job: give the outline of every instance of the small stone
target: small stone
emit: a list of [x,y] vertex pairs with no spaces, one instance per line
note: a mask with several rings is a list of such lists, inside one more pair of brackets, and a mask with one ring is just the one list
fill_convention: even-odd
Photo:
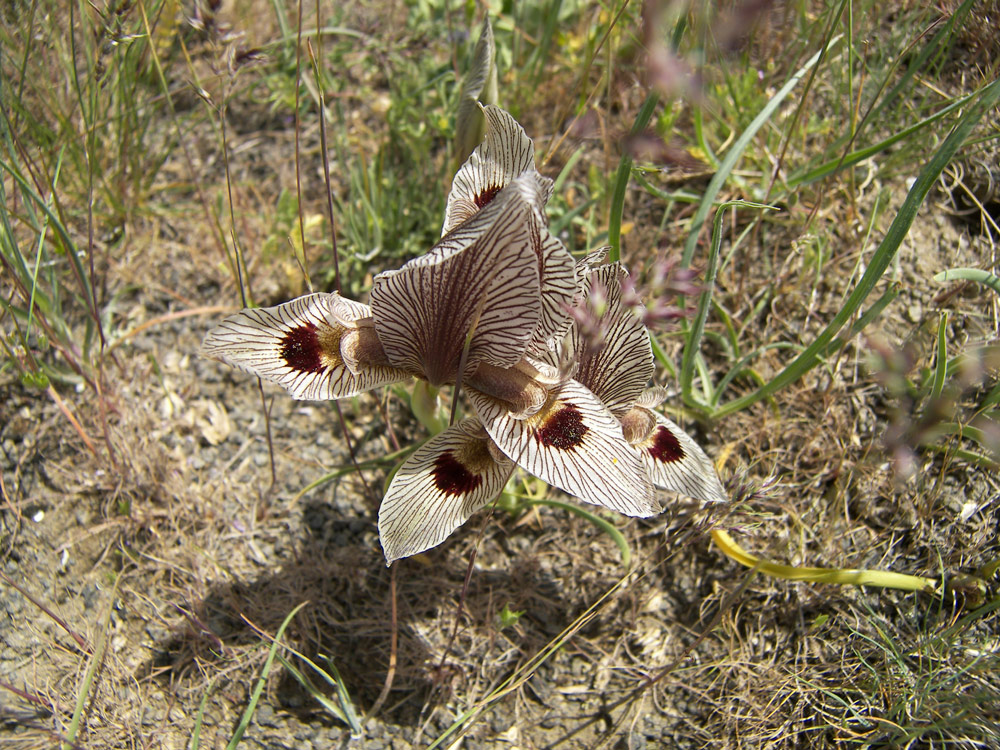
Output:
[[254,717],[258,725],[264,726],[275,727],[277,726],[276,718],[274,710],[269,704],[259,704]]

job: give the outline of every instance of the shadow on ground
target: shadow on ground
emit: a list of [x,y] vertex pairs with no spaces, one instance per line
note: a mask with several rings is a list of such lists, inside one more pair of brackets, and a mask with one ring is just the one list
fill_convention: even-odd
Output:
[[[253,579],[213,585],[200,601],[173,602],[183,619],[166,639],[157,644],[156,654],[139,672],[168,684],[187,679],[200,668],[217,675],[234,668],[245,682],[260,672],[266,639],[259,631],[273,637],[290,611],[302,601],[309,602],[288,626],[282,641],[321,666],[331,661],[342,676],[359,715],[370,711],[382,691],[390,665],[392,633],[391,576],[379,549],[372,547],[370,519],[345,519],[328,503],[313,500],[303,504],[304,535],[294,559],[270,574]],[[494,570],[477,567],[466,591],[458,634],[451,636],[468,563],[459,553],[468,548],[462,538],[480,533],[475,523],[452,536],[451,544],[397,564],[397,652],[392,688],[379,718],[396,725],[418,725],[429,700],[434,705],[478,678],[480,669],[494,677],[498,663],[487,656],[503,637],[495,624],[497,613],[505,605],[532,613],[520,621],[516,642],[518,655],[533,654],[564,628],[573,605],[559,596],[560,588],[530,552],[518,555],[503,551],[507,564]],[[313,714],[320,708],[293,676],[283,670],[274,695],[281,708],[294,713]],[[297,667],[309,675],[318,690],[331,696],[334,690],[298,659]],[[502,526],[491,524],[494,534],[482,546],[488,549],[504,542]]]

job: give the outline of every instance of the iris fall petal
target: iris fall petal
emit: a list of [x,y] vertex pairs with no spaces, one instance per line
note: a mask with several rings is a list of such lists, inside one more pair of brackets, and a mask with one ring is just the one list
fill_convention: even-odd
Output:
[[658,487],[676,492],[704,502],[722,502],[728,499],[711,461],[697,443],[674,423],[661,414],[636,405],[624,419],[627,434],[630,422],[652,423],[652,428],[645,437],[633,443],[651,480]]
[[[352,369],[347,366],[341,351],[342,341],[356,337],[359,328],[369,324],[370,311],[365,305],[345,299],[334,293],[306,295],[274,307],[246,309],[227,318],[207,335],[202,347],[202,353],[282,386],[296,399],[323,400],[346,398],[380,386],[407,379],[410,375],[405,371],[389,366],[386,360],[368,367],[364,362],[352,361]],[[377,359],[385,360],[380,350]]]
[[412,454],[399,469],[390,484],[379,510],[379,534],[387,562],[423,552],[441,543],[474,513],[499,495],[512,472],[513,464],[502,456],[498,459],[490,449],[489,440],[477,419],[469,418],[459,422],[432,438]]
[[489,435],[504,454],[531,474],[585,501],[606,507],[630,516],[647,517],[659,512],[652,488],[638,455],[624,439],[620,424],[594,395],[578,382],[571,380],[553,391],[545,405],[534,415],[526,419],[515,419],[503,403],[469,388],[468,396]]

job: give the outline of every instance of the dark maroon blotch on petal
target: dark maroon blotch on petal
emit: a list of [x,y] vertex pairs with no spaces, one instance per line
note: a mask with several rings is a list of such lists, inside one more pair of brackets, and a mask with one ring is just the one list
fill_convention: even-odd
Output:
[[434,462],[434,467],[432,471],[436,487],[443,493],[449,495],[462,495],[470,493],[479,487],[482,482],[482,476],[471,472],[449,452],[445,452],[437,457]]
[[281,344],[281,356],[289,367],[300,372],[319,373],[325,369],[321,359],[321,348],[315,324],[310,322],[290,330],[283,338]]
[[500,186],[491,186],[475,195],[474,200],[476,206],[481,209],[491,202],[496,195],[500,192],[501,188]]
[[653,444],[647,448],[648,453],[656,460],[662,463],[671,463],[679,461],[685,458],[685,453],[677,438],[667,427],[660,425],[655,431],[652,437]]
[[580,445],[589,429],[582,421],[582,416],[578,408],[571,404],[565,404],[564,406],[545,420],[541,427],[535,430],[535,436],[539,443],[545,446],[561,450],[570,450]]

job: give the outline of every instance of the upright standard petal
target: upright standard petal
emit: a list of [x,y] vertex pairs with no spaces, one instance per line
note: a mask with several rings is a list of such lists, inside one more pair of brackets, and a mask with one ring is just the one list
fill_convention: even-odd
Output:
[[606,292],[606,310],[596,323],[603,334],[603,345],[596,351],[589,351],[578,326],[574,326],[568,345],[572,354],[578,357],[579,366],[574,377],[601,400],[613,414],[620,417],[627,411],[640,395],[655,372],[654,360],[647,330],[641,322],[621,301],[621,278],[628,273],[619,263],[597,267],[589,273],[588,294],[598,285]]
[[722,502],[728,499],[711,461],[697,443],[674,423],[663,415],[641,406],[635,406],[621,419],[625,436],[638,452],[652,482],[658,487],[680,493],[694,499],[710,502]]
[[[491,105],[482,108],[486,121],[486,132],[484,140],[472,153],[455,175],[447,201],[442,236],[447,234],[486,206],[509,184],[526,172],[535,172],[533,142],[510,114],[496,106]],[[547,202],[551,188],[551,180],[544,180],[542,206]]]
[[474,513],[498,496],[503,489],[513,469],[513,464],[491,448],[489,439],[477,419],[467,418],[450,427],[424,444],[407,459],[394,476],[379,509],[379,535],[388,565],[397,559],[420,553],[441,543]]
[[[407,379],[410,375],[406,372],[390,366],[371,328],[367,306],[343,298],[333,293],[307,295],[274,307],[246,309],[227,318],[207,335],[202,348],[203,353],[284,387],[296,399],[323,400],[346,398],[379,386]],[[341,346],[356,341],[360,336],[365,340],[364,355],[359,357],[356,346],[350,346],[353,363],[348,368]]]
[[569,312],[574,305],[580,292],[579,280],[575,262],[560,240],[542,226],[539,236],[540,240],[537,249],[541,282],[541,317],[530,348],[535,352],[553,351],[569,332],[573,322]]
[[533,174],[539,187],[538,209],[541,227],[536,247],[541,282],[542,316],[531,347],[535,351],[551,350],[566,334],[571,323],[568,310],[574,303],[580,287],[574,261],[559,239],[548,232],[542,210],[551,193],[552,181],[539,175],[534,166],[534,145],[510,114],[495,106],[487,106],[483,108],[486,124],[486,136],[455,176],[448,200],[442,234],[447,234],[485,208],[512,182],[527,174]]
[[659,512],[650,481],[635,450],[626,443],[619,423],[596,397],[580,383],[570,380],[552,393],[546,403],[535,415],[523,420],[515,419],[502,402],[469,388],[467,394],[489,435],[505,455],[530,473],[578,498],[631,516],[648,517]]
[[467,372],[482,362],[506,368],[520,361],[538,326],[540,315],[540,281],[536,246],[539,240],[539,184],[536,176],[528,173],[506,187],[489,206],[440,241],[428,254],[412,260],[400,269],[377,275],[370,297],[377,335],[393,365],[422,374],[434,386],[456,382],[463,351],[468,340]]

